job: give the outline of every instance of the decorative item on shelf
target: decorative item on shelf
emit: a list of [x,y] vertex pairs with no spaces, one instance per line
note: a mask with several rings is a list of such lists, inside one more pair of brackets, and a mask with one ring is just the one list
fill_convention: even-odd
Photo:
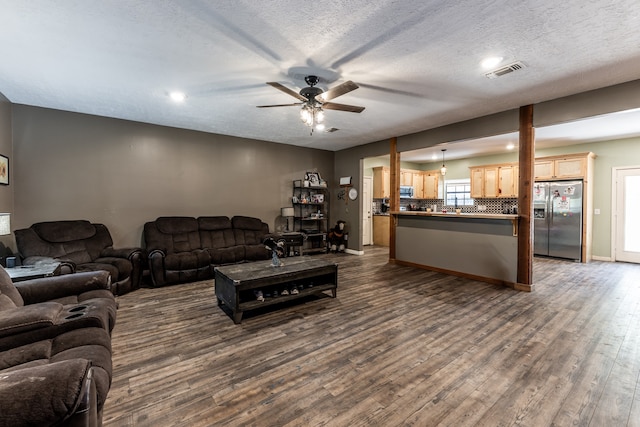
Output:
[[276,242],[272,237],[268,237],[263,242],[266,248],[271,251],[272,256],[272,260],[271,267],[282,267],[284,264],[280,261],[280,257],[284,257],[284,252],[285,242],[281,241]]
[[447,169],[445,165],[445,153],[446,149],[442,149],[443,162],[442,166],[440,170],[442,176],[445,176],[447,171]]
[[294,208],[292,207],[282,207],[281,210],[281,216],[286,219],[287,223],[286,224],[286,228],[285,232],[287,232],[291,231],[291,229],[289,223],[289,218],[295,217],[294,216]]
[[308,181],[310,187],[319,187],[320,185],[321,178],[319,173],[317,172],[306,172],[305,177],[305,182]]

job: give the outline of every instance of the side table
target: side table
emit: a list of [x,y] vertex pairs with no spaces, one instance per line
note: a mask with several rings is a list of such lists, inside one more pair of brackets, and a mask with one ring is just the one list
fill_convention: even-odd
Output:
[[18,282],[32,279],[52,276],[60,274],[60,269],[61,263],[59,262],[33,265],[23,266],[18,266],[9,268],[5,268],[13,282]]
[[295,253],[295,248],[298,248],[298,252],[301,257],[303,255],[304,237],[303,233],[295,232],[286,232],[278,235],[277,241],[283,241],[285,244],[286,250],[285,252],[286,256],[290,256]]

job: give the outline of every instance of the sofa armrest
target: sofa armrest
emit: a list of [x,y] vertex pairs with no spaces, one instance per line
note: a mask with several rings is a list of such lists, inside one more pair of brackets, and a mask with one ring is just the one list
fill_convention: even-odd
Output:
[[0,311],[0,338],[3,338],[51,326],[55,324],[59,314],[63,309],[63,305],[55,302],[46,302],[40,304],[14,308]]
[[149,268],[153,286],[155,287],[162,286],[166,283],[165,266],[165,259],[166,255],[165,251],[159,249],[155,249],[148,253],[148,258]]
[[139,256],[143,253],[141,248],[119,248],[107,247],[102,250],[99,257],[105,257],[124,258],[131,259],[132,257]]
[[108,272],[100,270],[101,271],[85,272],[27,280],[20,282],[14,284],[24,300],[25,305],[43,302],[74,295],[79,295],[85,292],[102,289],[111,290],[111,278]]
[[2,372],[2,381],[0,381],[0,402],[2,402],[2,411],[0,411],[0,425],[7,426],[48,425],[89,425],[97,425],[97,417],[96,389],[93,384],[91,362],[85,359],[78,358],[37,366],[33,366]]

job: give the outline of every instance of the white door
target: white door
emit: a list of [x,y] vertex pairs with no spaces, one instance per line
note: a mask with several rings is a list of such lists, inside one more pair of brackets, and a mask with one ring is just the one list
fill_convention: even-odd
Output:
[[640,263],[640,224],[637,219],[640,211],[640,168],[626,168],[614,170],[615,186],[615,202],[614,206],[615,224],[616,229],[615,233],[615,260],[620,261],[636,263]]
[[372,185],[373,178],[368,176],[363,176],[362,212],[363,224],[362,245],[369,245],[373,244],[372,239],[372,206],[373,202]]

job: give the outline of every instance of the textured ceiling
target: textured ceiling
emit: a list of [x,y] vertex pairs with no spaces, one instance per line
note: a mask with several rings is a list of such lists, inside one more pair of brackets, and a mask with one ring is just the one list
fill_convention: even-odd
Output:
[[[541,0],[519,1],[347,0],[307,1],[293,0],[249,1],[88,0],[32,1],[0,0],[0,90],[11,102],[310,147],[337,150],[640,78],[640,7],[637,0]],[[256,105],[293,103],[296,99],[264,83],[276,81],[298,92],[308,74],[320,75],[323,90],[352,79],[361,88],[337,98],[335,102],[367,107],[361,114],[331,110],[326,113],[327,126],[340,129],[336,133],[310,133],[300,121],[298,107],[257,109]],[[502,65],[520,60],[527,68],[496,79],[487,79],[479,62],[488,55],[503,56]],[[167,95],[176,89],[187,93],[187,101],[176,105]]]

